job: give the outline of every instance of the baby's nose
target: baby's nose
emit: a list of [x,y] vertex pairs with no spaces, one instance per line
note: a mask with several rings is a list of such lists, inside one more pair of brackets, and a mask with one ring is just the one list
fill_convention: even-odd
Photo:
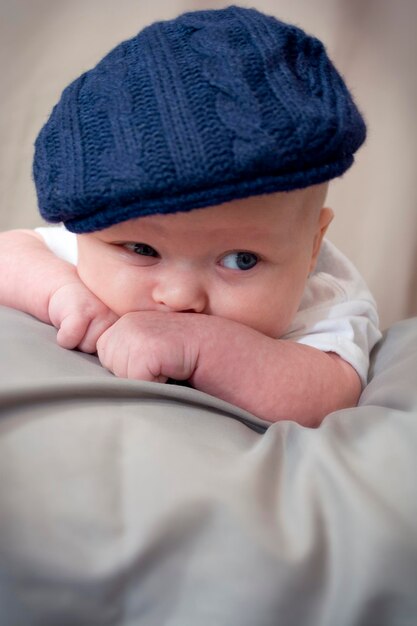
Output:
[[195,272],[189,271],[177,271],[164,276],[158,281],[153,290],[153,299],[158,305],[162,305],[171,311],[178,312],[190,312],[201,313],[206,310],[208,301],[208,295],[199,277]]

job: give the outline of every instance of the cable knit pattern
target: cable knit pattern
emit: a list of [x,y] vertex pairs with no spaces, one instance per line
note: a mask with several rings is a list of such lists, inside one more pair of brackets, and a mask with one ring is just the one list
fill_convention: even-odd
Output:
[[300,188],[326,181],[340,175],[352,164],[354,153],[365,139],[365,125],[344,82],[329,59],[322,43],[297,28],[252,9],[230,7],[226,9],[186,13],[173,20],[153,24],[131,39],[120,44],[100,61],[96,67],[82,75],[66,88],[36,140],[33,170],[41,215],[50,222],[62,222],[73,232],[91,232],[125,220],[150,214],[191,210],[253,195]]
[[217,91],[215,105],[217,113],[222,123],[233,132],[236,137],[233,141],[233,149],[236,167],[240,169],[253,165],[266,153],[273,148],[271,140],[262,128],[262,121],[261,112],[256,97],[251,91],[245,79],[241,59],[229,45],[227,28],[221,23],[205,24],[191,17],[186,23],[193,26],[197,29],[191,38],[191,47],[202,56],[202,74]]

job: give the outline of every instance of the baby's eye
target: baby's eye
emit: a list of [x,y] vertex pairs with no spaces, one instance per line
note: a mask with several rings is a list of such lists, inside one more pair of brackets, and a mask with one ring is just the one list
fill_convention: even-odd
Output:
[[127,243],[123,245],[128,249],[137,254],[142,256],[153,257],[158,257],[159,255],[155,249],[149,245],[144,243]]
[[259,260],[258,256],[254,253],[242,251],[243,252],[234,252],[226,255],[222,260],[221,264],[225,267],[230,269],[241,270],[243,271],[252,269],[258,262]]

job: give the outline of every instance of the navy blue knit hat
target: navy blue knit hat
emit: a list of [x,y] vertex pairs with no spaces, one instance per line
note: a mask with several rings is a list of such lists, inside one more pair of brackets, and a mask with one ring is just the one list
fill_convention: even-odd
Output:
[[49,222],[64,222],[69,230],[78,233],[95,231],[132,218],[157,213],[170,213],[219,204],[234,199],[278,191],[288,191],[324,182],[342,174],[353,163],[353,155],[365,138],[365,124],[340,76],[329,59],[321,42],[297,28],[254,10],[231,6],[226,9],[186,13],[173,20],[153,24],[112,50],[96,67],[82,75],[66,88],[36,140],[33,170],[41,214]]

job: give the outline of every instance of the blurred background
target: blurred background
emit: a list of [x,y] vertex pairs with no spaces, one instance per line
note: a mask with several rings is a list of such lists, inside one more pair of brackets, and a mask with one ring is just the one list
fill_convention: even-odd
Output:
[[[353,260],[366,279],[377,300],[383,329],[397,321],[417,314],[417,42],[417,0],[251,0],[241,0],[235,4],[255,8],[298,25],[324,42],[331,57],[347,82],[368,124],[368,140],[359,152],[354,167],[332,184],[328,202],[336,214],[328,236]],[[0,67],[1,75],[0,122],[0,230],[41,225],[31,174],[31,163],[35,138],[65,86],[80,74],[97,63],[101,57],[122,40],[133,36],[144,26],[158,19],[169,19],[184,11],[228,6],[232,2],[193,0],[0,0]]]

